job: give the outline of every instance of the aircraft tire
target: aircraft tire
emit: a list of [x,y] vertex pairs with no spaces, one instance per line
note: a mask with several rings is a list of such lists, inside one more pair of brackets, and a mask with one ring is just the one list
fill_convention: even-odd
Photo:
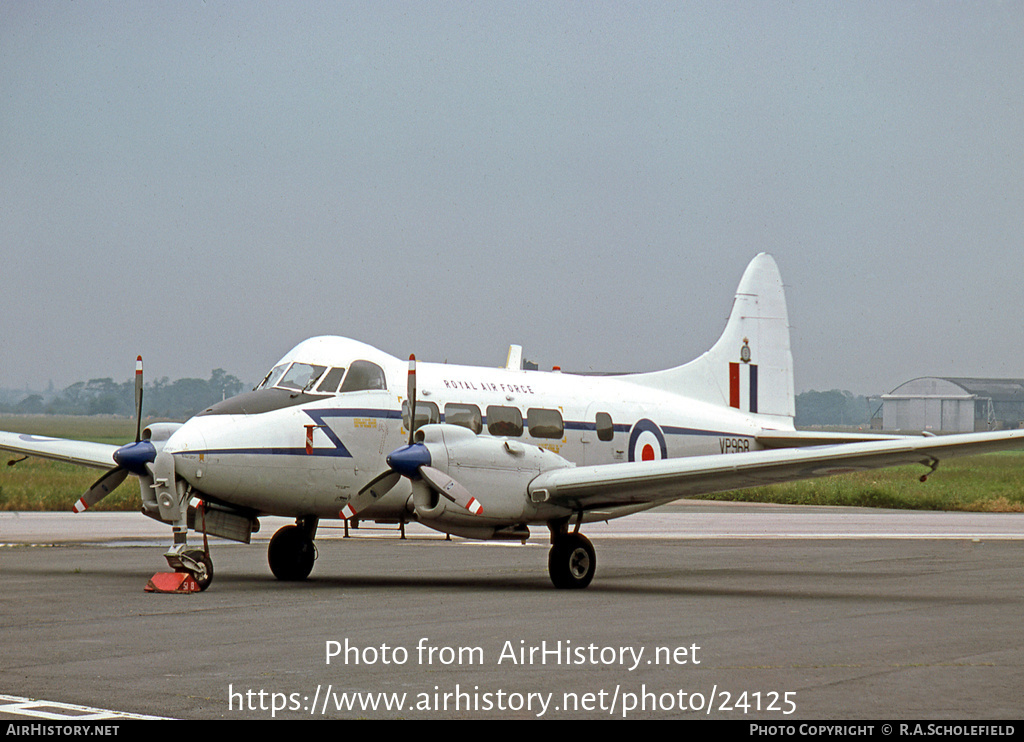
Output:
[[561,589],[582,589],[587,587],[593,579],[596,567],[596,558],[595,551],[590,541],[583,534],[564,534],[558,537],[549,552],[549,575],[555,587]]
[[212,560],[209,554],[205,552],[195,551],[189,555],[204,566],[204,570],[201,572],[190,571],[199,586],[200,591],[205,591],[211,584],[214,576],[214,572]]
[[268,551],[268,560],[271,570],[277,579],[284,581],[300,581],[306,579],[312,570],[316,555],[315,545],[302,528],[293,525],[284,527],[278,530],[271,540]]

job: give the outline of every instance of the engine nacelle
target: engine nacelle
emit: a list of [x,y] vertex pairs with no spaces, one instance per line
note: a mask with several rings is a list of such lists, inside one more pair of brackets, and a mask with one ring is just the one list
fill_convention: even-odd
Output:
[[[184,424],[177,422],[160,422],[151,424],[144,429],[141,436],[143,440],[149,440],[155,444],[158,442],[165,442]],[[158,450],[163,446],[157,446]]]
[[532,520],[538,515],[538,505],[530,501],[527,487],[541,472],[575,465],[547,449],[513,440],[480,436],[465,427],[441,424],[424,426],[417,431],[416,440],[423,443],[429,451],[432,467],[445,473],[464,487],[482,505],[483,513],[475,515],[434,491],[426,482],[413,481],[413,503],[417,516],[424,524],[443,531],[475,538],[490,538],[497,529]]
[[[133,472],[138,476],[142,503],[142,512],[146,515],[160,521],[170,523],[171,521],[165,520],[155,494],[154,479],[148,464],[145,469]],[[157,453],[161,452],[168,439],[184,424],[176,422],[159,422],[148,425],[141,433],[141,440],[150,442]]]

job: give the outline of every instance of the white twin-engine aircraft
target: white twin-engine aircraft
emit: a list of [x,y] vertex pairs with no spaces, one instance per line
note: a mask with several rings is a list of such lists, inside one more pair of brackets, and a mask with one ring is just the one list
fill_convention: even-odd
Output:
[[[314,540],[320,519],[401,523],[416,521],[441,532],[474,539],[526,540],[531,524],[550,529],[549,574],[556,588],[584,588],[593,580],[596,563],[594,548],[579,528],[584,524],[627,515],[684,497],[864,469],[920,462],[934,470],[942,458],[1024,447],[1024,430],[942,436],[906,437],[813,433],[794,430],[794,393],[788,319],[781,279],[772,256],[760,254],[750,263],[741,280],[724,333],[712,349],[690,363],[664,371],[614,376],[591,376],[520,370],[522,356],[514,345],[504,369],[402,361],[358,341],[320,336],[299,344],[275,365],[256,389],[210,407],[183,424],[158,422],[137,433],[136,442],[122,447],[0,432],[0,449],[109,469],[73,508],[79,512],[99,501],[131,473],[140,479],[144,514],[171,525],[174,543],[165,556],[175,571],[190,572],[204,589],[213,576],[209,551],[187,545],[188,529],[247,543],[262,514],[294,517],[297,523],[279,529],[269,544],[269,567],[279,580],[303,580],[310,574],[316,555]],[[136,379],[136,403],[141,421],[141,358]]]

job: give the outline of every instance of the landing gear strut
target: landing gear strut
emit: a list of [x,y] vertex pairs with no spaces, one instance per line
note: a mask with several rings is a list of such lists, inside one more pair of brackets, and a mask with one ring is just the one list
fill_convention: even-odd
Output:
[[201,591],[205,591],[212,583],[214,571],[206,534],[204,504],[199,506],[203,513],[202,519],[203,549],[189,548],[187,542],[187,493],[183,489],[179,493],[179,500],[175,513],[178,521],[173,525],[173,535],[174,543],[169,551],[164,555],[170,567],[176,572],[191,574]]
[[317,555],[314,540],[318,519],[314,518],[297,519],[297,524],[281,528],[272,538],[268,550],[268,560],[270,568],[277,579],[284,581],[300,581],[306,579],[312,570]]
[[592,580],[596,569],[596,557],[594,548],[589,539],[576,531],[569,533],[566,528],[567,522],[558,526],[552,525],[552,546],[550,550],[548,563],[550,578],[555,587],[561,589],[579,589],[586,588]]

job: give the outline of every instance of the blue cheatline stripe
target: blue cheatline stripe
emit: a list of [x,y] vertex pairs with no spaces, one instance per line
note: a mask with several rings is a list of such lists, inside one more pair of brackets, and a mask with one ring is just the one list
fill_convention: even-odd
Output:
[[311,454],[307,452],[305,447],[296,448],[280,447],[221,449],[211,449],[199,451],[184,451],[179,453],[193,455],[256,455],[279,456],[324,456],[329,457],[352,458],[351,453],[343,446],[339,448],[314,448]]
[[740,434],[733,432],[706,430],[688,428],[669,426],[661,426],[662,431],[668,434],[679,435],[702,436],[720,436],[741,437],[745,434]]
[[750,364],[749,369],[750,378],[749,383],[750,411],[752,413],[758,413],[758,366],[754,364]]
[[400,419],[402,415],[400,410],[365,408],[327,408],[323,409],[315,409],[303,410],[306,414],[315,419],[334,417],[370,417],[388,419]]
[[596,423],[579,422],[569,421],[564,421],[563,426],[565,430],[582,430],[584,431],[589,430],[596,431]]
[[[306,414],[316,422],[327,437],[334,444],[334,448],[314,448],[312,454],[308,453],[305,447],[273,447],[227,448],[182,452],[194,455],[226,455],[230,454],[249,455],[323,456],[330,457],[353,458],[351,454],[334,431],[324,423],[327,418],[344,418],[365,417],[381,419],[402,419],[401,410],[359,408],[324,409],[304,410]],[[669,435],[753,437],[733,432],[706,430],[673,426],[659,426],[662,432]],[[564,421],[565,430],[596,431],[596,423],[577,421]],[[756,412],[756,366],[751,366],[751,386],[752,412]],[[616,433],[630,432],[633,428],[633,424],[618,423],[612,426]],[[486,418],[482,422],[486,429]]]

